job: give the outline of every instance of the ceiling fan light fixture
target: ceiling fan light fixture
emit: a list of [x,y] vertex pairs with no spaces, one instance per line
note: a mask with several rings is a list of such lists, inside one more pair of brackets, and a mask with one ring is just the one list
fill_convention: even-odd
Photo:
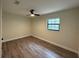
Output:
[[32,14],[30,15],[33,17],[36,15]]

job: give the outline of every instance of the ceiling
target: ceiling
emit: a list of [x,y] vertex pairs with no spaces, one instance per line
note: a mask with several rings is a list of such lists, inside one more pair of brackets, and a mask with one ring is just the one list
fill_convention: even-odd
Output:
[[34,12],[41,14],[42,15],[55,12],[58,11],[66,9],[75,8],[73,7],[78,7],[79,5],[79,0],[17,0],[21,2],[20,3],[19,5],[14,4],[15,0],[3,0],[3,11],[4,11],[16,14],[25,16],[29,14],[29,10],[31,9],[35,9],[36,11]]

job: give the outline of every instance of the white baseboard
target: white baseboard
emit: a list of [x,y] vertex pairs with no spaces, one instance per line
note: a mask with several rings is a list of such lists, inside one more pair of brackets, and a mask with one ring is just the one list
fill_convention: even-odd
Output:
[[10,41],[15,40],[26,37],[31,36],[31,34],[27,35],[21,36],[20,37],[14,38],[3,40],[2,41],[2,42],[6,42]]
[[60,47],[73,52],[78,54],[78,51],[72,49],[59,44],[49,41],[36,35],[31,35],[33,36],[40,39],[50,43]]

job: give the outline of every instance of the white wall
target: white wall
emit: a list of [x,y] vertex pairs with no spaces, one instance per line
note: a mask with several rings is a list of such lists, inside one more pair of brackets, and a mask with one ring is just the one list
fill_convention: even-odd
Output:
[[[78,16],[79,18],[79,8],[75,8],[77,9],[72,9],[58,12],[49,14],[44,16],[38,17],[33,20],[33,24],[31,25],[35,26],[33,28],[33,36],[43,39],[52,43],[59,46],[67,49],[75,52],[78,52],[78,44],[77,46],[78,43],[77,34],[79,31],[77,25],[77,20],[79,20]],[[53,17],[60,17],[61,19],[61,27],[60,31],[53,31],[47,30],[47,19],[51,18],[55,18]],[[79,22],[78,23],[79,25]],[[79,38],[79,35],[78,36]]]
[[79,18],[78,20],[78,31],[77,29],[78,33],[78,42],[77,40],[78,44],[77,43],[78,46],[78,58],[79,56]]
[[2,48],[1,50],[2,46],[2,40],[1,42],[2,34],[2,9],[1,4],[1,0],[0,1],[0,56],[1,58],[2,50],[1,52]]
[[77,37],[78,41],[76,42],[78,42],[77,47],[78,45],[78,57],[79,55],[79,11],[78,13],[78,17],[77,21],[78,19],[77,24],[77,29],[78,27],[77,33]]
[[21,16],[17,15],[4,12],[3,13],[3,17],[2,15],[3,21],[2,22],[3,32],[3,36],[4,40],[2,41],[7,41],[16,39],[28,36],[31,34],[31,30],[30,25],[31,27],[30,19],[23,16]]

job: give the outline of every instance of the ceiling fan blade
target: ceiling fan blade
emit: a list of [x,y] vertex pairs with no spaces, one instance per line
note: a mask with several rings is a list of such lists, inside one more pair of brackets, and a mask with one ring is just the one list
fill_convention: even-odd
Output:
[[33,15],[40,16],[39,14],[35,14]]
[[34,10],[32,8],[30,11],[31,14],[34,14]]
[[32,9],[31,8],[30,12],[33,17],[33,15],[36,16],[41,16],[39,14],[35,14],[34,11],[36,10]]

